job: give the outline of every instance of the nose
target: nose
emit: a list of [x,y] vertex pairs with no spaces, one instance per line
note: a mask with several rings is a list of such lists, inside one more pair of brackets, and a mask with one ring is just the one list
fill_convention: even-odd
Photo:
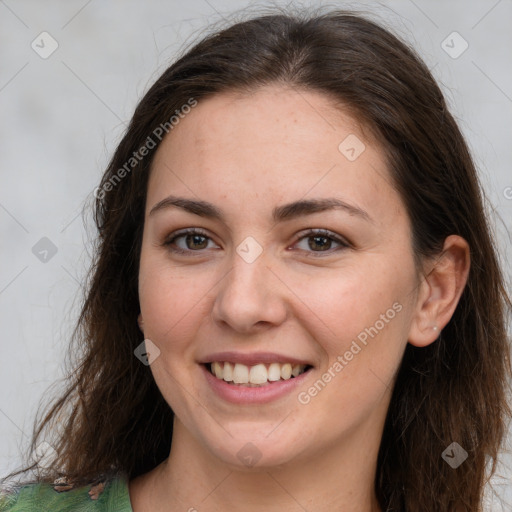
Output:
[[282,283],[268,266],[266,259],[262,255],[254,262],[248,263],[235,254],[232,268],[219,284],[218,292],[213,305],[212,315],[215,322],[228,326],[240,333],[247,334],[276,326],[284,322],[287,316],[285,289]]

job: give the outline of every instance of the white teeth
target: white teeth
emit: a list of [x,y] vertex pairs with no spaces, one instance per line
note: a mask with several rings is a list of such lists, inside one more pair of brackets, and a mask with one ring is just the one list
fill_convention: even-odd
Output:
[[229,362],[220,362],[216,361],[210,364],[211,372],[219,379],[236,384],[252,386],[263,385],[269,382],[273,382],[281,380],[287,380],[292,377],[297,377],[305,371],[306,365],[294,364],[287,363],[283,364],[277,363],[271,363],[268,367],[264,364],[260,363],[251,367],[239,363],[233,364]]
[[292,376],[295,377],[296,377],[300,374],[301,370],[300,365],[297,364],[292,367]]
[[223,369],[220,363],[218,362],[214,362],[212,365],[212,369],[216,376],[218,378],[222,379],[223,377]]
[[268,380],[271,381],[276,381],[280,380],[281,376],[281,365],[278,363],[273,363],[269,365],[268,374]]
[[267,382],[268,374],[266,367],[262,364],[257,364],[259,365],[252,366],[249,373],[249,382],[253,384],[262,384]]
[[281,378],[285,379],[283,380],[289,380],[287,379],[291,378],[292,372],[292,365],[288,363],[287,363],[281,366]]
[[[233,381],[233,367],[230,363],[226,362],[227,363],[224,363],[223,368],[221,368],[222,373],[220,376],[216,376],[220,379],[224,379],[227,383]],[[218,363],[220,368],[221,367],[222,367],[222,363]]]
[[249,381],[249,369],[247,366],[237,363],[236,363],[234,367],[233,374],[233,381],[238,384],[248,383]]

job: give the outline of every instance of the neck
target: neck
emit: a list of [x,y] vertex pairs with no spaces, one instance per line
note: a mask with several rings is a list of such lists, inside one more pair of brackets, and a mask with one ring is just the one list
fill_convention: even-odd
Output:
[[232,510],[280,512],[284,510],[313,510],[317,512],[337,511],[350,512],[381,512],[374,493],[375,469],[380,438],[373,436],[374,429],[361,427],[347,439],[339,441],[310,457],[304,454],[285,464],[275,467],[263,467],[243,468],[225,464],[200,445],[179,420],[175,419],[170,457],[152,471],[130,483],[130,495],[134,512],[145,512],[149,510],[156,512],[193,511],[210,512]]

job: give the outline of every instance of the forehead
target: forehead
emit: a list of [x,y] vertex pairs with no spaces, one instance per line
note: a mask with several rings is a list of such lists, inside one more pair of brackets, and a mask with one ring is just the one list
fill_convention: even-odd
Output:
[[307,197],[338,197],[374,211],[376,218],[381,218],[391,205],[397,212],[403,209],[400,198],[392,186],[383,149],[372,135],[351,115],[335,104],[327,95],[314,91],[296,90],[288,87],[268,86],[251,93],[222,93],[200,101],[163,140],[153,161],[148,190],[147,209],[170,194],[199,198],[235,207],[238,215],[245,213],[249,215],[265,214],[277,204]]

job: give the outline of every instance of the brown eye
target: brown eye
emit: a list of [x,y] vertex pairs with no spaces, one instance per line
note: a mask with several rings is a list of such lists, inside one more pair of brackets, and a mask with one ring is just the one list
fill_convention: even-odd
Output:
[[208,244],[214,241],[204,233],[196,229],[189,229],[178,233],[174,233],[171,237],[166,240],[163,245],[169,248],[170,251],[178,253],[186,253],[199,252],[204,249],[208,249]]
[[187,234],[189,235],[185,235],[185,242],[188,249],[201,249],[205,248],[208,244],[207,239],[208,238],[202,235],[192,234]]
[[332,245],[332,241],[333,240],[328,237],[324,236],[314,236],[312,237],[308,237],[308,246],[313,250],[319,249],[321,251],[330,249],[331,243]]
[[[311,253],[326,253],[331,254],[336,251],[350,247],[349,243],[331,232],[326,230],[316,229],[318,230],[311,230],[307,232],[300,238],[297,244],[301,250]],[[304,240],[308,240],[306,246],[304,244]],[[333,248],[333,244],[337,244],[338,247]]]

